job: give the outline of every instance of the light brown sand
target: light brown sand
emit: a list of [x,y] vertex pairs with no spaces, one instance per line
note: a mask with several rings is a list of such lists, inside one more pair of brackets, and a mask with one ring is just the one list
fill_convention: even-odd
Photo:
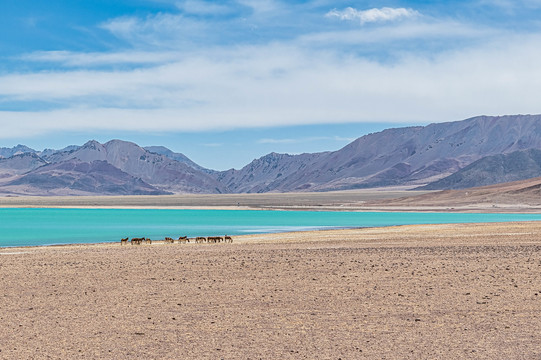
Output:
[[368,201],[389,199],[393,199],[416,194],[424,194],[428,192],[406,191],[401,188],[387,188],[383,189],[374,189],[313,193],[274,193],[252,194],[194,194],[151,196],[60,196],[42,197],[38,196],[18,197],[0,197],[0,207],[87,207],[140,208],[216,208],[239,209],[278,209],[341,210],[353,210]]
[[379,210],[385,209],[396,211],[446,211],[469,212],[533,212],[537,213],[541,212],[541,178],[533,178],[524,180],[466,189],[439,191],[413,196],[368,200],[362,205],[366,209],[373,208]]
[[180,209],[258,209],[265,210],[269,209],[327,211],[411,211],[442,212],[541,213],[541,201],[537,188],[530,192],[531,183],[541,182],[541,179],[496,185],[483,188],[437,192],[431,191],[413,191],[402,188],[389,188],[367,189],[313,193],[315,192],[246,194],[193,194],[154,196],[30,196],[12,197],[0,196],[0,207],[43,207],[76,208],[157,208]]
[[541,359],[541,222],[530,223],[406,226],[381,229],[340,230],[237,237],[233,244],[159,244],[137,246],[101,245],[0,249],[0,358],[7,359],[261,359],[456,359]]

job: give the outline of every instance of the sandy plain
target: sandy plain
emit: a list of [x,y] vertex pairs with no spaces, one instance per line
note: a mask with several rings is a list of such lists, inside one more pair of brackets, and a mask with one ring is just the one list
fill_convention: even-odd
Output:
[[314,193],[307,192],[291,193],[232,194],[186,194],[155,196],[6,196],[0,196],[0,207],[68,207],[127,208],[192,208],[251,209],[277,209],[300,210],[356,210],[366,202],[383,200],[396,199],[408,196],[430,193],[426,191],[408,191],[407,188],[398,187],[394,188],[368,189]]
[[233,244],[164,244],[140,245],[102,244],[0,249],[0,359],[411,359],[541,359],[541,222],[518,223],[406,226],[383,228],[337,230],[235,237]]
[[155,196],[0,196],[0,207],[45,207],[110,208],[159,208],[182,209],[268,209],[326,211],[379,211],[478,212],[490,212],[537,213],[541,212],[541,177],[522,181],[462,190],[434,191],[420,191],[407,187],[381,188],[326,192],[271,193],[253,194],[184,194]]

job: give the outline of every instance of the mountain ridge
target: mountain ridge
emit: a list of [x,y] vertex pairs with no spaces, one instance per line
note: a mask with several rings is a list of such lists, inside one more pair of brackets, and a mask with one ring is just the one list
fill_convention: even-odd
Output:
[[89,162],[85,162],[78,159],[71,159],[59,162],[47,164],[25,174],[20,177],[5,184],[4,188],[23,187],[26,193],[31,195],[40,194],[45,190],[47,195],[91,195],[95,194],[106,195],[163,195],[172,193],[160,190],[122,171],[103,160],[96,160]]
[[521,150],[506,154],[501,154],[484,157],[472,163],[449,176],[439,180],[418,188],[418,190],[439,190],[460,189],[483,186],[529,179],[532,178],[541,177],[541,150],[537,149],[529,149],[525,150]]
[[[220,180],[232,187],[231,191],[253,192],[266,191],[324,191],[399,185],[420,186],[450,175],[482,157],[531,148],[541,148],[541,115],[517,115],[495,117],[481,116],[455,122],[435,123],[424,126],[393,128],[362,136],[339,150],[330,152],[273,157],[273,161],[264,167],[258,165],[265,157],[255,160],[241,169],[223,172],[218,175]],[[282,174],[280,181],[274,181],[279,173]],[[291,163],[295,163],[296,169],[290,169]],[[281,171],[289,168],[286,175]],[[239,187],[239,178],[244,180]]]
[[12,157],[12,156],[27,153],[32,153],[36,152],[35,150],[28,147],[24,145],[19,144],[11,148],[4,147],[0,147],[0,159]]
[[[81,180],[75,178],[100,179],[104,183],[94,182],[94,192],[87,188],[84,193],[102,194],[115,194],[111,189],[117,189],[116,194],[141,194],[196,193],[217,193],[228,192],[225,188],[206,173],[192,168],[187,165],[158,154],[147,151],[134,143],[120,140],[112,140],[102,144],[94,140],[90,140],[81,146],[70,148],[64,151],[49,152],[42,158],[35,153],[31,155],[42,162],[39,167],[27,167],[26,171],[10,172],[0,166],[0,185],[0,191],[10,194],[40,194],[37,179],[42,179],[44,183],[51,183],[51,171],[55,172],[56,181],[55,193],[61,192],[68,193],[77,190],[75,184],[79,184]],[[71,161],[77,161],[89,167],[91,174],[57,166]],[[111,166],[93,166],[97,160],[106,163]],[[19,159],[13,157],[6,159],[0,159],[5,163]],[[50,189],[44,189],[43,194],[47,195],[51,194]],[[119,186],[118,180],[126,186]],[[13,163],[10,168],[17,168]],[[79,163],[78,170],[83,167]],[[139,181],[138,186],[132,185]],[[21,187],[20,192],[16,187]],[[59,190],[64,185],[64,190]],[[62,177],[67,178],[63,182]]]
[[[91,164],[98,160],[111,165],[110,172],[116,174],[116,169],[160,191],[168,193],[242,193],[344,190],[362,188],[393,186],[408,186],[412,188],[435,183],[454,174],[464,173],[470,165],[485,158],[484,162],[490,162],[490,157],[504,156],[511,153],[541,148],[541,115],[508,115],[504,116],[480,116],[459,121],[416,126],[392,128],[362,136],[338,150],[294,155],[272,152],[254,160],[240,169],[217,171],[201,167],[182,154],[160,146],[143,148],[132,142],[114,139],[102,144],[92,139],[81,146],[73,145],[58,151],[48,149],[39,152],[22,145],[10,149],[1,147],[3,154],[18,154],[0,160],[0,193],[6,190],[6,184],[19,178],[34,173],[41,167],[73,160]],[[113,178],[98,173],[83,175],[95,179],[103,179],[104,184],[95,184],[96,191],[107,188],[106,183],[115,184]],[[494,169],[493,176],[483,176],[493,182],[502,180],[505,174],[498,175]],[[482,183],[471,175],[468,186],[477,186]],[[118,190],[124,193],[136,189],[128,186]],[[89,167],[91,171],[104,171],[105,167]],[[23,155],[28,149],[32,151],[33,159]],[[57,168],[58,176],[62,176],[61,168]],[[527,157],[517,157],[527,163]],[[73,173],[63,175],[74,177]],[[125,182],[133,181],[126,177]]]

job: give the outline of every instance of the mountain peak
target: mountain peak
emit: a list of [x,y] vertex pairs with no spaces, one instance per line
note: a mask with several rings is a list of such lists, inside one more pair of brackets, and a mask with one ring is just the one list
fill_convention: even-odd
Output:
[[24,145],[18,144],[18,145],[11,148],[0,148],[0,158],[8,158],[15,155],[27,153],[35,153],[36,151]]
[[95,140],[89,140],[80,148],[83,149],[90,149],[97,150],[103,147],[103,145],[102,144]]
[[131,146],[140,147],[140,146],[133,142],[128,141],[124,140],[116,139],[112,139],[104,144],[104,146],[108,147],[109,146]]
[[179,162],[187,165],[192,168],[209,174],[215,172],[205,168],[197,164],[190,159],[182,153],[176,153],[164,146],[148,146],[143,148],[151,153],[162,155]]

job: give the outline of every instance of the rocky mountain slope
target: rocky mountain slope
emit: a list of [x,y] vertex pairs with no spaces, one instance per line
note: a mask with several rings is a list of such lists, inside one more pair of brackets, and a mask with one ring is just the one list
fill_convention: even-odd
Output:
[[16,155],[27,153],[35,153],[36,151],[24,145],[18,145],[12,148],[0,147],[0,158],[8,158],[13,156]]
[[45,165],[25,174],[18,178],[5,184],[3,191],[22,192],[27,195],[90,195],[94,194],[107,195],[161,195],[169,193],[158,189],[122,171],[103,160],[96,160],[89,162],[84,162],[78,159],[72,159],[64,161]]
[[[67,151],[47,151],[43,157],[39,157],[36,152],[28,153],[1,160],[0,167],[0,192],[11,194],[59,194],[63,193],[108,194],[153,194],[176,193],[218,193],[227,192],[226,188],[206,173],[162,155],[148,151],[133,143],[119,140],[113,140],[103,144],[93,140],[79,147],[73,147]],[[26,158],[36,161],[32,166]]]
[[37,155],[31,152],[26,153],[14,155],[8,158],[0,158],[0,177],[4,178],[16,175],[22,174],[35,169],[47,164],[47,162]]
[[237,193],[257,193],[273,191],[285,189],[294,190],[302,190],[302,187],[288,184],[295,175],[309,177],[310,169],[316,167],[320,161],[324,158],[326,153],[293,155],[272,153],[255,160],[240,170],[230,170],[214,174],[215,178],[226,186],[231,191]]
[[43,158],[45,158],[52,155],[56,153],[62,152],[73,151],[74,151],[81,147],[77,145],[70,145],[60,150],[52,149],[43,149],[45,150],[38,152],[34,152],[38,155]]
[[162,155],[174,160],[185,164],[197,170],[208,173],[215,173],[216,171],[205,168],[197,164],[190,159],[182,153],[176,153],[167,148],[163,146],[148,146],[143,148],[150,152]]
[[517,151],[507,154],[501,154],[485,157],[474,162],[453,174],[449,176],[419,188],[421,190],[462,189],[509,182],[528,179],[541,176],[541,150],[535,149]]
[[[16,186],[39,194],[39,177],[47,184],[56,183],[58,192],[62,189],[79,189],[81,183],[94,185],[84,188],[85,192],[126,194],[146,192],[199,193],[243,193],[340,190],[398,185],[415,187],[430,184],[429,188],[438,189],[476,186],[518,179],[539,174],[541,141],[541,115],[518,115],[497,117],[482,116],[456,122],[438,123],[422,126],[395,128],[363,136],[338,151],[295,155],[272,153],[255,160],[239,170],[215,171],[203,168],[181,154],[160,146],[144,148],[130,142],[115,140],[102,144],[92,140],[81,146],[71,146],[61,151],[49,150],[38,152],[22,145],[9,149],[1,147],[0,172],[0,193],[17,193]],[[113,180],[118,175],[123,181]],[[65,166],[52,166],[64,162]],[[75,165],[68,161],[79,161]],[[52,180],[51,174],[59,178]]]
[[148,151],[133,143],[119,140],[113,140],[104,144],[94,141],[90,141],[74,151],[56,153],[45,158],[48,162],[58,162],[73,159],[78,159],[84,162],[91,162],[97,160],[106,161],[113,166],[133,176],[140,178],[145,182],[163,191],[179,193],[222,193],[227,191],[225,187],[207,174],[182,163],[159,154]]
[[290,155],[271,154],[256,160],[240,170],[232,170],[217,175],[217,179],[228,186],[232,192],[294,191],[323,191],[398,185],[423,185],[440,179],[450,175],[473,162],[487,156],[510,153],[518,150],[531,149],[541,149],[541,115],[518,115],[516,116],[490,117],[484,116],[456,122],[438,123],[425,126],[398,128],[390,129],[364,136],[354,141],[338,151],[314,154]]

